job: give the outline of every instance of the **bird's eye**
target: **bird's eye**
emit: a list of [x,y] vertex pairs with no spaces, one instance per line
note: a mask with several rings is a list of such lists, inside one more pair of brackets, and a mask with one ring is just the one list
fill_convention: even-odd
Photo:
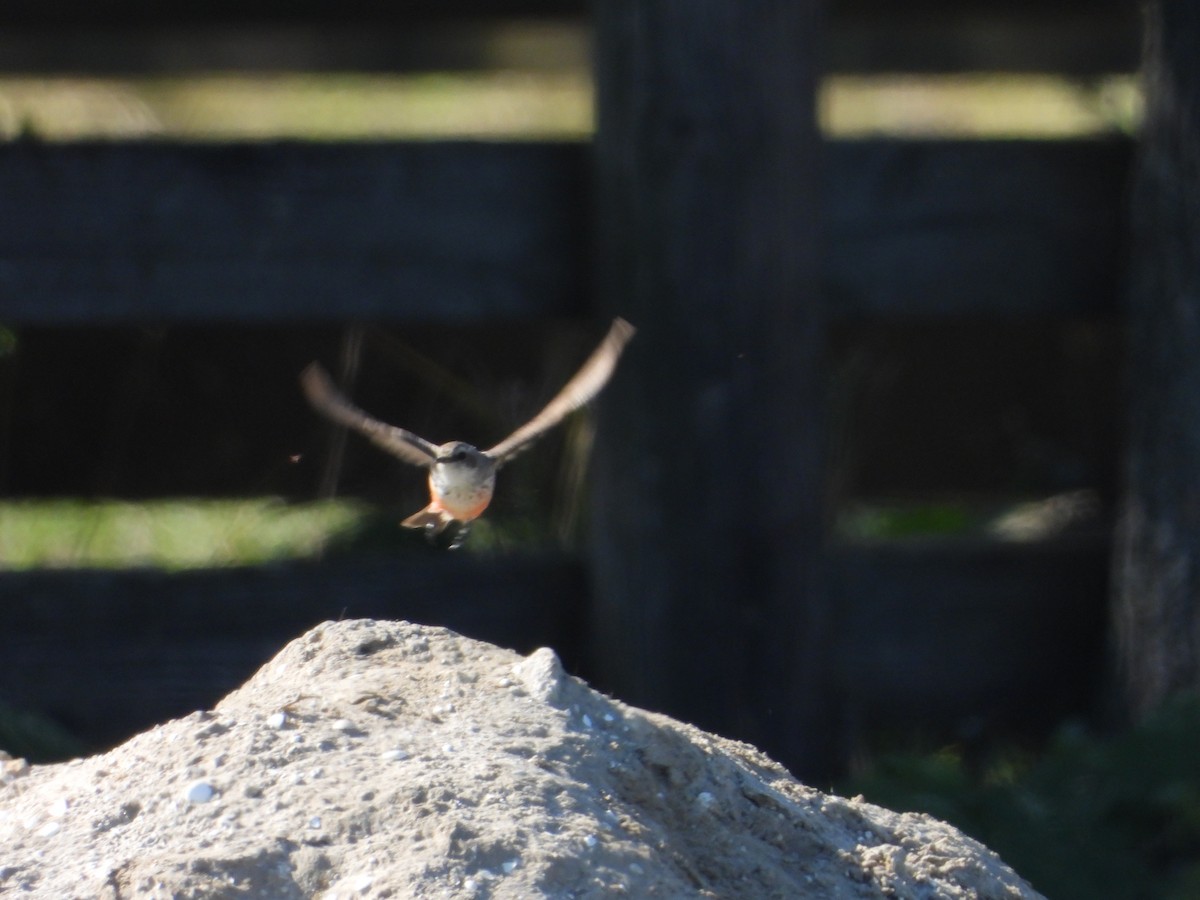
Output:
[[452,454],[452,458],[456,461],[460,461],[466,458],[466,453],[463,449],[459,449]]

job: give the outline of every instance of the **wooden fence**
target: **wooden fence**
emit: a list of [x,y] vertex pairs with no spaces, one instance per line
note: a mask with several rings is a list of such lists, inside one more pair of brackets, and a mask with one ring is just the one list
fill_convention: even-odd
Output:
[[[1105,538],[1034,545],[845,546],[829,543],[823,524],[826,467],[823,400],[830,378],[824,348],[830,324],[909,319],[1024,317],[1036,329],[1069,318],[1110,319],[1119,314],[1129,141],[819,141],[810,126],[816,68],[809,62],[781,75],[789,58],[818,51],[818,4],[780,2],[758,23],[719,4],[601,4],[595,12],[601,120],[596,145],[474,142],[214,145],[14,142],[0,147],[0,323],[18,330],[113,323],[482,322],[627,313],[643,331],[602,410],[592,551],[587,560],[510,560],[278,567],[232,573],[0,573],[0,700],[42,708],[104,743],[158,719],[209,704],[308,623],[345,615],[391,616],[440,623],[521,649],[552,643],[577,669],[620,696],[759,743],[808,776],[838,768],[849,743],[874,728],[941,727],[973,717],[1040,722],[1087,707],[1102,663],[1108,552]],[[852,68],[855,30],[885,14],[868,5],[834,9],[831,45]],[[748,146],[767,167],[752,185],[712,180],[744,169]],[[1127,11],[1113,4],[1101,59],[1123,58],[1115,34]],[[949,40],[917,7],[906,22],[946,51]],[[711,55],[718,75],[697,85],[676,83]],[[749,470],[748,456],[787,474],[775,482]],[[1041,27],[1027,10],[1011,18],[1021,35]],[[1089,68],[1066,48],[1062,69]],[[1053,67],[1053,49],[1022,67]]]

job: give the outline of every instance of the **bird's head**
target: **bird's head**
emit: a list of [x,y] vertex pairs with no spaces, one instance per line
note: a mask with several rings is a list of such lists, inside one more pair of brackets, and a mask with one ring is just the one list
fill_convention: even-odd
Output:
[[435,465],[448,465],[459,466],[463,465],[473,468],[477,467],[485,457],[477,448],[467,443],[459,441],[454,441],[442,445],[437,448],[437,454],[435,458]]

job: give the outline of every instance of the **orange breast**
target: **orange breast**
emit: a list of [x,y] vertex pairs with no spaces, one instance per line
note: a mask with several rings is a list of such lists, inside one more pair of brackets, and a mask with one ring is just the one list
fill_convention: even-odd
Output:
[[468,522],[478,517],[485,511],[489,504],[492,496],[491,490],[474,491],[464,495],[452,496],[448,494],[439,494],[435,489],[430,479],[431,499],[430,508],[445,512],[459,522]]
[[444,500],[434,497],[431,502],[430,506],[435,509],[446,512],[456,520],[462,522],[470,521],[480,516],[490,503],[490,496],[472,505],[452,505]]

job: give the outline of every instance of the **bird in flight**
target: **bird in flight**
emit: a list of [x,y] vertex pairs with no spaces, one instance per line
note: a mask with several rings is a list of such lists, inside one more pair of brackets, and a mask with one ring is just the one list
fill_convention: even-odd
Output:
[[455,440],[438,446],[405,429],[378,421],[351,403],[335,386],[325,370],[315,361],[299,375],[303,392],[316,410],[333,421],[359,432],[379,447],[406,462],[427,469],[431,499],[429,505],[400,522],[403,527],[423,529],[432,540],[454,522],[459,525],[450,548],[458,547],[465,540],[471,523],[483,513],[492,499],[497,471],[572,412],[591,401],[606,385],[626,344],[637,330],[624,319],[616,318],[605,338],[573,377],[539,413],[495,446],[482,451],[467,443]]

